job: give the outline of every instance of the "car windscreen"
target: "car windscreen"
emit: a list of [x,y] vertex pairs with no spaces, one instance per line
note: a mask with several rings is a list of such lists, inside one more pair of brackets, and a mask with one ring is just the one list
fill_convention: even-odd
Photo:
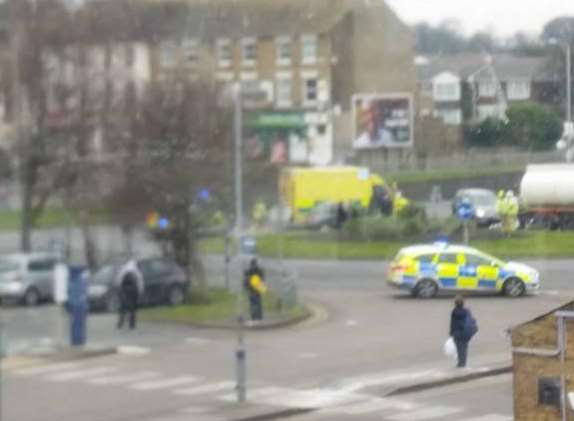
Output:
[[19,270],[20,266],[18,262],[14,260],[8,259],[0,259],[0,274],[11,272]]
[[496,201],[496,196],[492,194],[484,193],[475,194],[477,193],[468,196],[468,197],[471,202],[476,206],[487,206],[494,205]]
[[112,283],[118,270],[118,266],[109,265],[103,267],[98,271],[96,273],[92,279],[92,282],[95,283],[105,284]]

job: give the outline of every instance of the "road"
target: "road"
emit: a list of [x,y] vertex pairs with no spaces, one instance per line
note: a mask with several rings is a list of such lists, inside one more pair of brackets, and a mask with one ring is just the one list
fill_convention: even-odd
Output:
[[[501,421],[511,419],[508,381],[476,391],[488,404],[476,406],[475,392],[464,388],[445,389],[445,393],[400,396],[389,400],[383,396],[409,379],[424,380],[451,371],[453,363],[442,355],[441,346],[447,334],[451,298],[423,301],[407,297],[380,284],[376,263],[329,263],[293,262],[305,279],[301,284],[302,294],[311,302],[320,304],[329,311],[298,326],[276,331],[249,332],[247,338],[249,391],[248,397],[251,404],[273,411],[311,407],[315,410],[298,418],[303,421],[308,419],[341,420],[414,420],[439,419],[448,421],[460,418],[461,414],[476,416],[489,415],[484,421]],[[239,419],[220,415],[234,406],[234,357],[236,338],[232,332],[144,324],[137,332],[114,332],[112,316],[98,316],[101,337],[113,338],[126,345],[145,345],[151,352],[138,356],[112,356],[78,362],[74,365],[24,371],[16,369],[7,370],[4,383],[3,410],[7,421],[120,421],[143,420],[166,421]],[[469,298],[469,304],[479,322],[480,331],[471,348],[470,365],[483,365],[509,357],[509,346],[505,329],[560,305],[571,295],[572,289],[545,290],[539,295],[516,300],[494,296]],[[561,279],[547,280],[548,287],[567,285],[568,274],[564,272]],[[15,321],[27,309],[12,309]],[[355,274],[352,281],[346,280],[348,274]],[[568,262],[558,264],[566,270]]]

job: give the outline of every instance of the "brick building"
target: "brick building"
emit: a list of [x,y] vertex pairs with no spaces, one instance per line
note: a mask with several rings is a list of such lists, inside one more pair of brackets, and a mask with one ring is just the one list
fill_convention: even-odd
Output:
[[[402,93],[415,99],[417,90],[414,63],[414,35],[382,0],[273,0],[207,1],[188,0],[178,3],[183,8],[177,19],[158,21],[157,35],[151,45],[151,79],[160,79],[183,68],[192,74],[200,68],[209,68],[218,80],[226,84],[240,82],[244,95],[247,155],[276,163],[296,163],[327,164],[347,157],[352,150],[354,131],[352,99],[354,95],[380,95]],[[413,149],[410,143],[405,149]]]
[[511,334],[513,357],[514,383],[514,420],[519,421],[570,421],[574,419],[574,343],[571,339],[574,335],[574,301],[526,323],[522,324],[511,329]]

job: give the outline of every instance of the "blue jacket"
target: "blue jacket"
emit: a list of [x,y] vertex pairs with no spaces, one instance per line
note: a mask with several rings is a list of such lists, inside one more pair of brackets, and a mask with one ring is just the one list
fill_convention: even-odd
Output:
[[462,307],[455,307],[452,312],[451,315],[450,331],[449,334],[456,340],[466,340],[464,337],[464,327],[466,318],[469,312],[466,308]]

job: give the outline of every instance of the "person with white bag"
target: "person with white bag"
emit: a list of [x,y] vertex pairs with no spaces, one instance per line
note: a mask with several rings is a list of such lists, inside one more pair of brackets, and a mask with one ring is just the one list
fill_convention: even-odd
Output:
[[460,368],[466,367],[468,352],[468,346],[471,339],[478,331],[478,329],[476,321],[469,310],[464,307],[464,297],[458,294],[455,298],[455,306],[451,313],[450,329],[449,333],[450,337],[445,344],[444,350],[447,355],[452,353],[452,344],[448,343],[452,339],[456,348],[457,362],[457,367]]

